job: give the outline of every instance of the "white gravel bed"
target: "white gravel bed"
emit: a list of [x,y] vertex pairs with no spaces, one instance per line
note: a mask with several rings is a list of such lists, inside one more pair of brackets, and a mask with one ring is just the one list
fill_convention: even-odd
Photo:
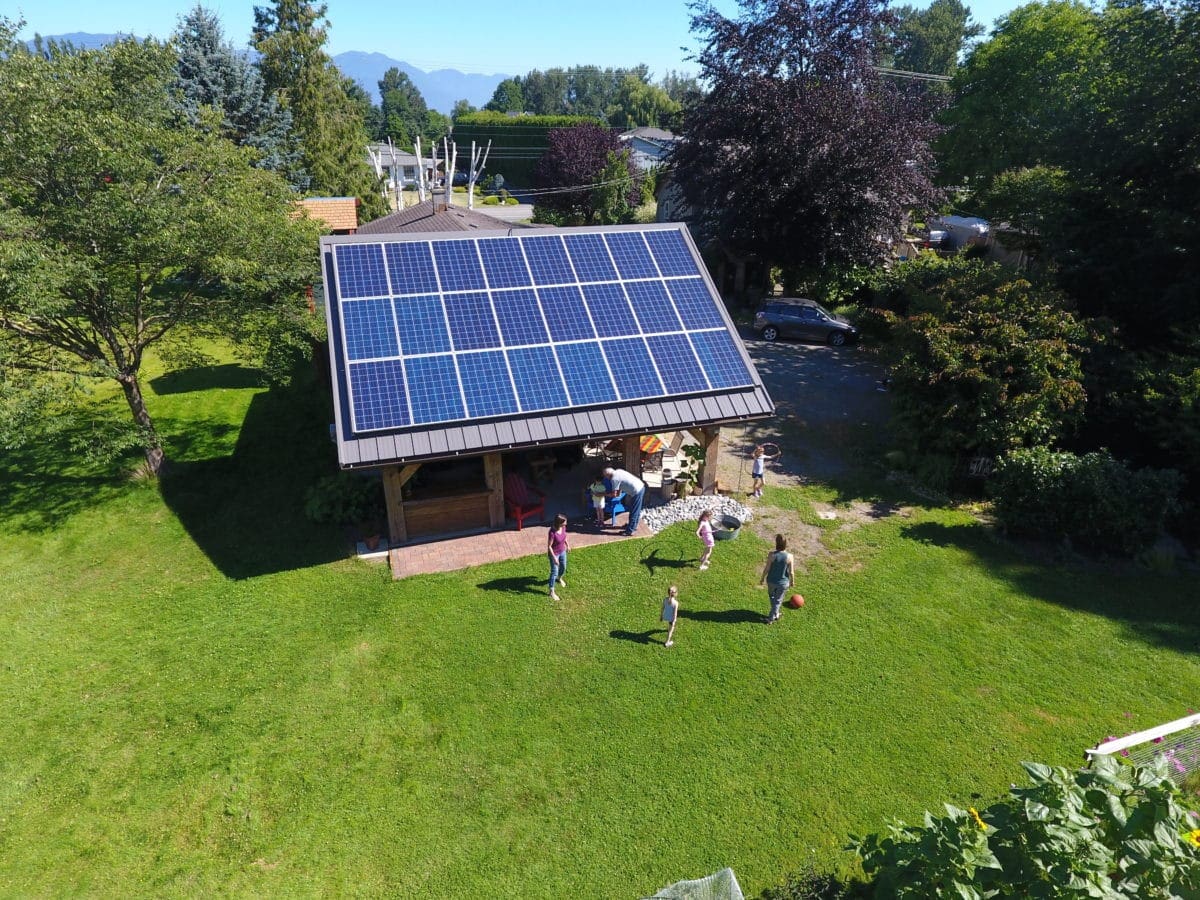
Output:
[[738,519],[744,524],[749,521],[753,514],[751,509],[731,498],[724,496],[700,495],[674,500],[664,505],[647,509],[643,512],[641,523],[653,534],[669,526],[681,522],[696,523],[703,510],[713,510],[713,528],[721,530],[721,515],[729,515]]

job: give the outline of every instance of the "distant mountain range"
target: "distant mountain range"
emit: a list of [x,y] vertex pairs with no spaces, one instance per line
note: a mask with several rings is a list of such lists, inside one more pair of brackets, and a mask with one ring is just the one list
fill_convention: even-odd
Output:
[[[332,58],[344,74],[361,84],[375,100],[379,101],[378,83],[388,69],[394,67],[407,74],[420,91],[427,105],[449,115],[456,100],[466,99],[474,106],[481,107],[490,100],[497,85],[510,76],[505,74],[486,75],[465,73],[452,69],[443,69],[427,72],[407,63],[376,52],[347,51]],[[78,33],[42,36],[44,41],[52,40],[69,43],[84,49],[94,49],[118,39],[122,35]]]

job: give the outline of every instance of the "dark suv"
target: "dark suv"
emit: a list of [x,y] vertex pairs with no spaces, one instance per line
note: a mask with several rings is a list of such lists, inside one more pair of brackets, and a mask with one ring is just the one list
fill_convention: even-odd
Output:
[[762,339],[772,341],[782,337],[795,338],[808,341],[826,342],[833,346],[841,346],[858,338],[858,330],[845,319],[831,314],[814,301],[800,298],[780,298],[765,301],[756,313],[753,327]]

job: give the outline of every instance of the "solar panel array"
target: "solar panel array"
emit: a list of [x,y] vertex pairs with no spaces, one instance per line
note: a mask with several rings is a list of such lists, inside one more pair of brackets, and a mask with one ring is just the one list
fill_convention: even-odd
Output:
[[650,229],[338,244],[332,247],[353,431],[358,433],[708,392],[753,385],[752,375],[699,268],[701,264],[678,229]]

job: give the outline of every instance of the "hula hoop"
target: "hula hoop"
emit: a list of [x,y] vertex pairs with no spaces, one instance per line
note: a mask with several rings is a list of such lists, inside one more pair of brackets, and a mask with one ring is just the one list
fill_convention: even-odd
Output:
[[[766,442],[759,445],[764,449],[764,458],[776,459],[782,456],[782,451],[779,445],[772,442]],[[770,453],[770,448],[774,448],[774,454]]]

